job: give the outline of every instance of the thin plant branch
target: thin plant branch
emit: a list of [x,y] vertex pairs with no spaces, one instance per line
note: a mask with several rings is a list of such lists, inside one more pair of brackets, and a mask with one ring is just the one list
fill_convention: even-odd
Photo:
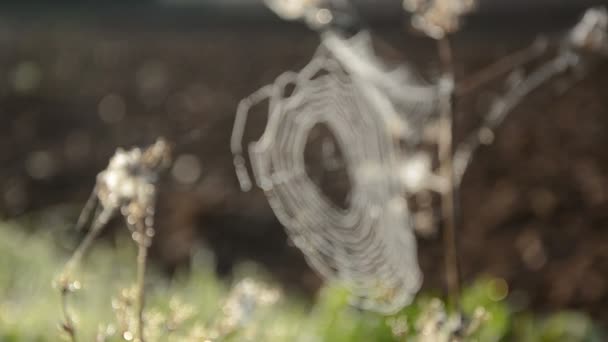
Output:
[[494,80],[498,77],[507,73],[540,57],[547,51],[548,43],[544,37],[540,37],[529,46],[500,59],[494,63],[462,81],[458,82],[454,91],[454,96],[458,97],[467,95],[477,90],[484,85]]
[[144,288],[145,286],[145,276],[147,260],[147,254],[148,248],[147,243],[143,237],[145,234],[145,229],[142,223],[138,224],[138,229],[139,241],[137,241],[138,248],[137,261],[137,267],[135,312],[137,316],[135,332],[135,341],[142,342],[144,341],[144,320],[145,294]]
[[68,293],[71,291],[66,287],[61,288],[61,296],[60,296],[62,316],[63,316],[63,321],[61,324],[61,328],[69,337],[70,341],[75,342],[77,341],[75,327],[72,317],[70,314],[68,306]]
[[447,285],[448,297],[452,305],[459,309],[460,282],[460,271],[457,244],[457,234],[456,191],[453,174],[453,90],[454,86],[453,57],[449,39],[445,36],[437,41],[438,53],[442,67],[442,75],[440,81],[440,109],[439,126],[438,155],[440,163],[440,173],[447,182],[447,187],[441,194],[442,198],[441,207],[444,227],[443,231],[446,285]]
[[90,194],[78,218],[75,228],[76,231],[83,231],[87,223],[96,209],[98,204],[97,190],[96,185],[93,190]]
[[574,55],[570,53],[565,53],[559,55],[533,72],[525,79],[513,85],[507,93],[493,102],[489,112],[484,118],[483,125],[471,134],[459,145],[454,157],[455,175],[455,180],[457,184],[461,184],[462,178],[476,151],[480,146],[492,143],[494,139],[495,130],[504,120],[509,113],[529,95],[536,90],[558,75],[563,73],[576,64],[578,58]]
[[[507,115],[529,95],[556,77],[587,63],[589,57],[608,57],[608,12],[605,7],[595,7],[587,10],[582,18],[566,35],[561,44],[556,56],[543,64],[524,78],[513,83],[502,97],[498,98],[492,103],[489,111],[484,117],[484,121],[480,127],[472,133],[457,147],[454,157],[455,180],[456,184],[460,184],[466,170],[479,147],[493,142],[496,128],[503,122]],[[524,64],[529,57],[534,57],[534,44],[529,48],[530,52],[524,51],[509,62],[490,68],[491,72],[487,72],[487,76],[481,76],[462,88],[461,93],[473,88],[476,83],[480,84],[500,69],[507,70],[508,66],[518,67],[517,62]],[[541,50],[546,50],[546,44],[541,40],[537,51],[541,56]]]
[[450,44],[449,35],[459,29],[462,17],[474,10],[478,2],[474,0],[403,0],[404,10],[414,13],[411,22],[414,27],[437,41],[438,56],[441,64],[441,76],[439,82],[439,114],[437,143],[440,175],[446,183],[441,195],[441,213],[443,220],[443,233],[445,272],[448,302],[460,313],[459,299],[460,295],[460,270],[457,237],[457,232],[460,221],[458,202],[458,188],[454,175],[454,146],[453,142],[454,130],[454,106],[455,84],[453,52]]
[[136,222],[134,229],[134,235],[133,237],[138,246],[136,279],[135,290],[135,303],[136,323],[134,340],[138,342],[144,342],[144,319],[145,297],[145,279],[148,254],[148,250],[155,232],[153,224],[154,214],[154,204],[151,204],[146,210],[145,218]]
[[114,215],[114,210],[110,209],[105,209],[100,211],[95,220],[92,227],[66,264],[62,273],[65,276],[69,278],[76,267],[78,267],[83,258],[86,254],[92,245],[94,241],[99,235],[112,216]]
[[67,298],[68,294],[80,288],[80,283],[72,279],[74,270],[80,265],[81,261],[92,245],[94,241],[109,221],[119,209],[126,220],[127,224],[132,231],[132,236],[138,247],[136,285],[136,298],[135,302],[136,313],[134,337],[135,341],[144,342],[144,298],[145,272],[147,260],[148,248],[154,235],[154,228],[153,224],[156,198],[156,185],[162,172],[168,168],[171,162],[171,147],[164,139],[159,138],[154,144],[145,149],[136,148],[126,151],[119,148],[111,159],[107,168],[98,174],[96,185],[81,214],[76,225],[78,229],[82,229],[85,225],[91,212],[97,211],[93,217],[92,227],[66,264],[57,282],[61,292],[61,304],[64,321],[62,327],[72,340],[76,342],[76,328],[68,307]]
[[[57,282],[60,292],[60,297],[63,317],[62,328],[69,336],[72,341],[76,341],[76,330],[72,316],[70,314],[68,300],[69,295],[80,288],[80,283],[73,278],[73,271],[80,265],[81,261],[92,245],[92,244],[112,216],[114,212],[113,210],[98,210],[99,214],[96,217],[92,227],[66,264],[63,269]],[[83,211],[92,210],[90,203],[95,203],[89,199]],[[82,221],[79,217],[79,223]]]

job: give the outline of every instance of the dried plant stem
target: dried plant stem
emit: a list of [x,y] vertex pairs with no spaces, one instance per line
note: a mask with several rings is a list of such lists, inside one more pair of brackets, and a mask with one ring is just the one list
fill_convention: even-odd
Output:
[[539,67],[530,73],[527,77],[511,87],[505,94],[498,98],[493,102],[489,111],[484,117],[484,120],[481,126],[460,143],[454,154],[454,180],[456,185],[460,184],[465,172],[478,148],[493,141],[496,128],[501,124],[508,114],[530,94],[544,85],[557,76],[564,73],[574,66],[578,64],[578,56],[571,51],[565,50],[560,53],[554,58],[544,63]]
[[457,229],[456,190],[454,181],[453,166],[453,92],[454,81],[452,51],[448,38],[438,39],[438,52],[442,67],[442,73],[440,91],[440,135],[438,143],[438,150],[440,165],[440,173],[448,183],[448,187],[442,194],[441,206],[443,222],[443,229],[444,251],[447,290],[449,302],[459,310],[460,280],[456,230]]
[[145,294],[145,277],[147,262],[147,258],[149,243],[146,233],[146,227],[141,221],[136,225],[137,229],[136,231],[137,237],[136,242],[138,246],[137,265],[137,273],[135,293],[135,311],[136,315],[135,340],[137,342],[144,342],[144,320]]
[[70,341],[75,342],[77,341],[76,336],[75,326],[72,318],[69,312],[67,300],[67,293],[70,291],[66,288],[61,288],[61,305],[63,318],[63,322],[61,326],[64,332],[68,334]]
[[97,187],[95,186],[90,194],[88,199],[79,216],[75,228],[75,230],[79,232],[84,230],[86,225],[89,220],[91,215],[96,209],[99,202],[97,195]]
[[525,48],[500,59],[487,67],[458,83],[454,91],[455,96],[464,96],[476,90],[494,80],[501,75],[507,74],[515,69],[532,61],[543,55],[547,50],[549,45],[546,39],[540,37],[534,41],[531,45]]
[[68,306],[68,298],[69,294],[79,287],[74,285],[73,273],[83,258],[90,248],[92,244],[107,223],[114,211],[104,210],[96,218],[91,229],[77,248],[62,270],[58,283],[61,295],[61,303],[63,319],[62,328],[69,336],[72,341],[76,341],[76,330],[72,316],[70,314]]
[[95,221],[92,227],[66,264],[62,273],[62,275],[70,276],[72,271],[79,265],[83,257],[87,253],[95,239],[98,237],[103,228],[107,223],[112,214],[112,211],[102,211]]

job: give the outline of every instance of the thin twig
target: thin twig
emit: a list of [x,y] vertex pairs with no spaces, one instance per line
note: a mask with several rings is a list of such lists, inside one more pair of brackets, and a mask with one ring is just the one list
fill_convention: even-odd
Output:
[[69,313],[67,299],[69,293],[79,288],[79,283],[72,280],[72,274],[103,228],[119,209],[133,233],[133,238],[138,245],[135,309],[137,313],[136,324],[134,335],[135,341],[144,342],[144,326],[143,322],[145,273],[148,249],[154,234],[153,224],[156,190],[155,185],[158,180],[159,174],[170,166],[171,160],[171,145],[161,137],[154,144],[144,150],[136,148],[126,151],[118,148],[115,155],[111,158],[107,169],[98,174],[97,183],[78,220],[77,227],[83,228],[88,219],[90,212],[97,208],[92,220],[92,227],[65,266],[58,282],[61,292],[62,309],[65,322],[63,326],[65,331],[75,340],[75,332],[74,321]]
[[146,226],[140,221],[137,225],[137,240],[136,242],[138,246],[137,265],[136,291],[135,298],[136,325],[135,330],[135,341],[140,342],[144,342],[144,317],[143,319],[145,303],[145,276],[147,260],[147,255],[149,242],[146,233]]
[[[477,149],[482,145],[488,144],[493,142],[496,128],[501,124],[507,115],[529,95],[556,77],[587,62],[586,55],[605,56],[608,49],[608,13],[604,7],[589,8],[583,17],[568,33],[562,41],[555,57],[544,63],[532,72],[525,78],[510,86],[504,95],[493,102],[481,126],[466,138],[457,148],[454,154],[455,183],[460,184],[463,176]],[[534,57],[534,45],[538,46],[539,57],[549,45],[541,39],[531,46],[531,50],[528,57]],[[528,53],[523,52],[520,60],[516,58],[500,67],[495,67],[496,71],[503,68],[506,70],[509,65],[516,67],[518,62],[522,63],[527,62],[525,57]],[[459,91],[464,92],[468,89],[472,89],[470,84]],[[488,78],[490,73],[487,75],[472,83],[479,83],[482,78]]]
[[493,102],[489,111],[485,116],[483,124],[463,141],[459,145],[454,156],[454,165],[455,183],[460,184],[463,176],[477,149],[481,146],[492,142],[494,138],[496,128],[503,122],[506,116],[530,94],[557,76],[567,71],[578,62],[577,56],[570,51],[564,51],[556,57],[542,65],[523,80],[510,88],[504,95]]
[[97,187],[95,186],[83,208],[78,218],[76,225],[75,230],[79,232],[84,230],[85,226],[89,221],[90,217],[96,210],[98,204]]
[[74,280],[72,279],[73,273],[80,263],[82,259],[86,254],[94,241],[107,223],[113,214],[113,210],[102,210],[96,218],[91,229],[87,234],[84,239],[72,255],[64,267],[59,278],[58,284],[60,292],[63,319],[62,328],[70,337],[72,341],[76,341],[76,329],[73,318],[71,317],[68,306],[68,297],[70,293],[76,290]]
[[453,64],[452,51],[448,37],[438,40],[438,53],[443,68],[440,89],[440,135],[438,143],[438,151],[440,163],[440,172],[444,178],[448,183],[447,189],[442,193],[442,215],[444,223],[443,235],[445,260],[446,280],[449,301],[459,310],[460,278],[456,231],[457,219],[455,201],[455,192],[452,161],[453,161],[453,90],[454,83]]
[[137,265],[136,291],[135,296],[135,311],[136,315],[135,342],[144,342],[145,338],[144,334],[145,328],[144,316],[145,302],[145,280],[147,263],[148,251],[155,233],[154,224],[155,207],[156,199],[154,194],[145,208],[141,208],[145,213],[136,221],[135,234],[134,239],[138,246]]
[[95,240],[113,215],[115,211],[111,210],[102,210],[97,217],[96,217],[92,227],[66,264],[62,273],[62,275],[66,275],[69,276],[72,271],[79,265],[82,259],[86,254]]
[[545,39],[541,37],[533,42],[531,45],[525,48],[500,59],[494,63],[462,81],[457,84],[453,94],[456,96],[464,96],[478,89],[482,86],[502,75],[507,73],[522,65],[524,65],[536,59],[546,52],[549,45]]
[[67,294],[70,290],[66,287],[62,287],[60,291],[61,291],[61,307],[63,319],[63,324],[62,322],[61,327],[68,335],[70,341],[75,342],[77,341],[75,327],[73,320],[69,312],[67,300],[68,297]]

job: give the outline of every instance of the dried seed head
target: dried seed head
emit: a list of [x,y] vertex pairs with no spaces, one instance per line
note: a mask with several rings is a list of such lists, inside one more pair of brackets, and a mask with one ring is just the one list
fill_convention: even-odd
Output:
[[153,214],[153,206],[156,189],[156,185],[161,173],[167,169],[171,162],[171,146],[165,139],[160,138],[152,145],[144,149],[138,148],[127,150],[119,148],[110,160],[108,167],[97,176],[97,195],[103,208],[110,210],[121,209],[121,214],[126,217],[129,223],[133,224]]
[[162,137],[159,137],[153,145],[144,150],[142,157],[142,162],[147,168],[158,171],[158,172],[166,170],[170,166],[172,158],[172,147],[168,141]]
[[582,50],[595,53],[608,53],[608,12],[605,7],[595,7],[587,10],[583,17],[570,33],[569,40],[570,44],[576,49]]
[[469,13],[475,9],[476,5],[476,0],[403,0],[403,7],[408,11],[413,13],[412,24],[415,28],[423,32],[434,39],[441,39],[447,34],[457,31],[460,27],[461,17]]

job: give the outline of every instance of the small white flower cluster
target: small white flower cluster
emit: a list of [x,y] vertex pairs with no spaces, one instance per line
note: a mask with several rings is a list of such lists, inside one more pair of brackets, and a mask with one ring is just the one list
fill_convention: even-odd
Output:
[[111,159],[107,169],[98,174],[97,179],[99,199],[104,207],[114,207],[118,208],[134,200],[144,203],[149,202],[150,195],[153,191],[151,182],[154,175],[141,168],[141,149],[136,148],[126,151],[121,148],[119,148]]
[[[171,341],[201,341],[204,337],[196,338],[191,338],[184,336],[184,332],[190,335],[196,333],[201,328],[196,325],[192,327],[191,331],[188,331],[189,323],[197,313],[194,307],[182,301],[176,297],[172,297],[169,301],[169,307],[166,311],[156,308],[148,310],[144,313],[144,320],[146,324],[144,333],[146,341],[164,341],[168,339]],[[96,342],[103,342],[115,340],[117,337],[127,341],[134,341],[136,336],[137,322],[137,313],[133,303],[137,300],[137,289],[134,287],[121,289],[118,296],[112,299],[112,306],[115,316],[115,321],[107,324],[100,324],[98,328]]]
[[403,7],[408,11],[413,13],[412,24],[415,28],[423,32],[434,39],[442,39],[446,34],[451,33],[459,29],[461,20],[459,19],[476,8],[476,0],[403,0]]
[[432,167],[432,162],[430,154],[421,151],[414,154],[409,158],[404,160],[401,164],[398,171],[400,179],[409,193],[414,194],[424,190],[432,190],[440,193],[441,192],[446,190],[448,186],[447,180],[433,172]]
[[466,340],[478,330],[482,323],[488,319],[489,315],[487,311],[480,307],[476,309],[470,320],[465,320],[460,313],[455,313],[449,314],[446,310],[444,305],[439,299],[433,299],[422,313],[416,323],[416,329],[418,332],[417,341],[422,342],[457,342]]
[[[153,216],[156,191],[156,184],[162,171],[170,165],[170,147],[164,139],[159,138],[155,143],[146,149],[142,149],[138,147],[127,150],[119,148],[111,159],[106,169],[98,174],[95,191],[101,205],[104,210],[113,212],[120,208],[122,214],[126,219],[128,225],[132,230],[136,223],[141,222],[151,229],[153,222],[143,222],[145,220],[151,221]],[[154,232],[150,230],[144,233],[151,238]]]
[[236,329],[245,327],[252,319],[257,310],[261,307],[272,305],[280,299],[280,292],[276,289],[268,288],[250,278],[245,278],[234,287],[228,297],[222,309],[224,316],[220,324],[221,331],[231,331]]

